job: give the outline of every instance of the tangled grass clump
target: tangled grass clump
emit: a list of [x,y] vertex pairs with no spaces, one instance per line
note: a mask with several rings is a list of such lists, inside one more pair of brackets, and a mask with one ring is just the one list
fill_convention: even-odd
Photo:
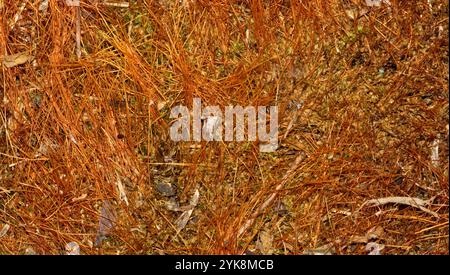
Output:
[[[101,0],[81,0],[79,8],[57,0],[0,0],[0,56],[2,63],[0,78],[1,114],[0,139],[0,254],[22,254],[31,249],[40,254],[61,254],[69,242],[77,242],[82,254],[301,254],[327,247],[337,254],[367,254],[365,244],[374,239],[384,247],[382,254],[448,254],[448,124],[448,0],[412,1],[392,0],[370,8],[363,0],[336,1],[233,0],[205,1],[132,0],[113,5]],[[169,139],[170,109],[179,103],[190,107],[195,96],[208,105],[279,106],[279,147],[274,153],[261,153],[257,142],[174,142]],[[366,207],[364,202],[387,197],[420,198],[428,212],[407,204],[389,203]],[[112,222],[102,221],[102,214],[112,210]],[[186,211],[190,211],[184,227],[179,219]],[[161,192],[161,183],[169,189],[169,198]],[[190,204],[197,189],[198,203]]]

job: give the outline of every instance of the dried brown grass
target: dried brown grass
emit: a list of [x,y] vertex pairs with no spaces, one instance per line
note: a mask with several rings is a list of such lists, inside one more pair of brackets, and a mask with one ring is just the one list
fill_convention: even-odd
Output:
[[[66,242],[77,241],[85,254],[240,254],[254,251],[259,233],[265,229],[273,238],[273,251],[277,254],[301,254],[305,250],[331,243],[338,254],[366,254],[363,244],[351,244],[352,236],[364,235],[371,227],[384,227],[384,254],[448,254],[448,1],[433,0],[431,10],[427,1],[390,0],[391,4],[369,9],[362,1],[149,1],[130,1],[130,8],[108,7],[95,0],[81,1],[82,58],[77,58],[75,41],[76,9],[65,5],[63,1],[50,0],[47,14],[38,11],[40,1],[3,0],[0,23],[0,56],[26,51],[35,57],[33,61],[10,68],[3,66],[0,81],[2,103],[0,141],[0,223],[12,226],[0,240],[0,254],[21,254],[30,246],[39,254],[62,254]],[[193,97],[200,97],[208,105],[279,105],[280,147],[275,153],[259,153],[257,143],[201,143],[201,148],[191,149],[192,143],[173,143],[168,140],[169,108],[180,103],[191,106]],[[200,191],[200,201],[188,226],[177,234],[174,223],[179,214],[166,210],[163,199],[155,190],[155,172],[165,170],[170,180],[178,185],[178,201],[187,202],[197,187]],[[436,218],[414,207],[386,206],[359,209],[366,200],[390,196],[401,196],[434,199],[429,209],[438,213]],[[112,234],[100,248],[93,248],[102,200],[114,200],[118,218]],[[237,232],[273,192],[288,171],[293,170],[272,204],[263,211],[241,236]],[[432,162],[430,153],[434,140],[439,140],[439,164]],[[181,166],[158,165],[170,151]],[[125,186],[129,205],[118,199],[117,180]],[[273,207],[279,200],[285,204],[289,215],[278,215]],[[23,2],[26,6],[12,29],[11,22]],[[292,165],[301,151],[306,157],[297,167]],[[298,112],[292,107],[297,103],[304,104]]]

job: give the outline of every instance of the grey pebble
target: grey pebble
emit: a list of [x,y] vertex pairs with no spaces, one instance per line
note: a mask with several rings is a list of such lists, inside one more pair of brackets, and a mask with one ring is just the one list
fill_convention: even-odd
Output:
[[168,197],[174,196],[175,194],[175,189],[173,185],[167,182],[160,182],[156,183],[156,190],[162,195]]

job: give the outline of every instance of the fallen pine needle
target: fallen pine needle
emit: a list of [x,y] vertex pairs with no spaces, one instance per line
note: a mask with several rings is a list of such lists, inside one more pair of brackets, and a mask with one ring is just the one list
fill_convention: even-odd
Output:
[[433,229],[437,228],[442,227],[449,224],[449,221],[446,221],[446,222],[436,225],[423,229],[419,231],[415,232],[415,234],[420,234]]
[[268,196],[268,197],[264,203],[253,213],[249,220],[247,220],[243,226],[239,229],[237,237],[239,238],[253,223],[257,217],[261,214],[264,209],[272,203],[276,196],[279,190],[281,190],[286,183],[291,177],[300,164],[305,158],[305,156],[304,152],[301,152],[297,157],[294,162],[294,163],[291,167],[287,172],[281,181],[276,187],[274,192]]
[[160,165],[177,166],[196,166],[200,167],[215,168],[216,166],[208,164],[203,164],[197,163],[199,164],[191,163],[185,163],[165,162],[152,162],[147,164],[152,165]]
[[76,54],[78,59],[82,58],[81,57],[81,13],[80,8],[78,5],[76,8]]
[[102,3],[106,6],[115,7],[123,8],[127,8],[129,7],[129,3],[127,2],[106,2]]

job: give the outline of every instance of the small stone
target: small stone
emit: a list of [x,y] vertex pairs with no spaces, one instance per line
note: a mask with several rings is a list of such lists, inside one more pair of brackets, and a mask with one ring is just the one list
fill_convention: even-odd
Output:
[[175,189],[171,183],[165,182],[158,182],[156,185],[156,190],[162,195],[168,197],[174,196],[175,194]]

